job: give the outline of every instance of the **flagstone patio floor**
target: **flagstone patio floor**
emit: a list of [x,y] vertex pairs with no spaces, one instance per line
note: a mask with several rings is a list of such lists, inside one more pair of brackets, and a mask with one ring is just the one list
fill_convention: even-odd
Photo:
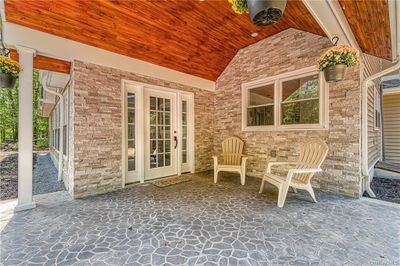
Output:
[[141,184],[115,192],[79,200],[70,200],[65,191],[36,196],[37,208],[12,215],[3,213],[0,221],[3,225],[1,233],[0,264],[8,265],[181,265],[400,265],[400,208],[390,203],[385,204],[369,199],[355,199],[317,191],[318,203],[312,203],[307,193],[290,193],[284,207],[276,207],[277,191],[269,186],[264,194],[258,194],[260,179],[247,178],[245,186],[241,186],[236,175],[224,175],[218,184],[212,183],[212,173],[190,175],[191,181],[164,188],[159,188],[149,183]]

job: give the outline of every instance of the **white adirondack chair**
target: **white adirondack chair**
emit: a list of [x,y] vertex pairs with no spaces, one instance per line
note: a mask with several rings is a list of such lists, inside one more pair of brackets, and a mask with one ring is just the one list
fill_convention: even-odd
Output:
[[[303,146],[298,161],[296,162],[272,162],[268,163],[266,172],[262,180],[260,191],[261,194],[263,192],[265,181],[277,187],[279,191],[277,207],[283,207],[289,187],[293,188],[294,192],[298,191],[295,189],[304,189],[310,194],[314,202],[317,202],[315,196],[313,189],[310,182],[315,173],[322,171],[320,167],[327,155],[329,148],[323,141],[312,141]],[[287,176],[285,177],[277,175],[271,173],[271,167],[275,165],[294,165],[294,167],[289,169]]]
[[242,151],[243,153],[244,142],[237,137],[229,137],[222,142],[222,152],[223,164],[218,164],[218,156],[213,156],[214,164],[214,183],[217,183],[218,175],[219,171],[234,172],[239,172],[241,180],[241,184],[244,186],[245,182],[246,162],[248,158],[243,156]]

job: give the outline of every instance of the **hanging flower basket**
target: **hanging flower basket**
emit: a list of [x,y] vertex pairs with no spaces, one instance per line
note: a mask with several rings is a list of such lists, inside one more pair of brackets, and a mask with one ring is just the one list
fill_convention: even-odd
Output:
[[339,45],[333,47],[328,50],[319,58],[318,63],[318,68],[322,71],[324,71],[325,79],[328,82],[334,82],[339,81],[344,79],[345,73],[347,68],[354,66],[359,62],[359,51],[355,48],[345,45]]
[[2,55],[0,55],[0,88],[5,88],[12,89],[14,86],[17,78],[21,70],[21,68],[18,62],[7,57]]
[[0,73],[0,87],[3,88],[11,89],[14,88],[16,81],[17,77],[10,74],[2,73]]
[[271,25],[277,22],[282,16],[286,6],[287,0],[228,0],[231,4],[233,9],[235,13],[241,14],[245,13],[249,13],[252,23],[257,26],[266,26]]

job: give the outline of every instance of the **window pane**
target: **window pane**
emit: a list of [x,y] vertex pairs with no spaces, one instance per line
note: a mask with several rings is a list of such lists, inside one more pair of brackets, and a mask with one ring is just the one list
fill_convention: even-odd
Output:
[[272,105],[267,105],[269,106],[253,107],[248,108],[247,115],[247,125],[250,126],[272,125],[274,124],[274,106]]
[[165,113],[161,112],[158,112],[158,120],[157,120],[159,125],[163,125],[164,124],[164,120],[163,115]]
[[269,84],[264,86],[256,88],[250,89],[248,92],[248,106],[255,106],[269,104],[273,104],[274,102],[274,84]]
[[163,153],[164,151],[164,144],[163,140],[159,140],[158,143],[158,153]]
[[165,99],[165,111],[170,111],[170,104],[171,106],[170,101],[169,99]]
[[163,167],[164,165],[164,154],[158,154],[158,167]]
[[157,138],[156,135],[156,126],[150,126],[150,139],[156,139]]
[[182,163],[187,163],[187,152],[185,151],[183,151],[182,156]]
[[170,152],[171,150],[171,141],[170,140],[166,140],[165,143],[165,152]]
[[135,169],[135,159],[128,159],[128,171],[134,171]]
[[170,112],[165,112],[165,122],[164,120],[165,124],[166,125],[170,125],[171,121],[170,116]]
[[135,142],[133,139],[132,141],[128,141],[128,171],[134,171],[135,169]]
[[157,106],[156,102],[156,100],[157,102],[156,97],[150,97],[150,110],[156,110],[156,106]]
[[165,156],[165,166],[170,166],[171,164],[171,155],[168,153],[166,153]]
[[318,74],[282,82],[282,101],[285,102],[306,99],[313,98],[317,98],[319,95],[319,83]]
[[157,110],[159,111],[163,111],[164,109],[164,99],[162,98],[157,98],[157,106],[158,104]]
[[286,125],[295,124],[319,124],[319,99],[314,100],[309,100],[297,102],[287,103],[282,103],[282,124]]
[[171,137],[170,131],[170,127],[169,126],[165,126],[164,128],[165,132],[165,139],[170,139]]
[[135,125],[128,125],[128,139],[135,139]]
[[266,85],[248,90],[248,98],[247,121],[247,126],[253,126],[274,125],[274,83]]
[[128,123],[135,123],[135,109],[128,109]]
[[135,107],[135,94],[131,93],[128,93],[128,107],[133,108]]
[[157,112],[153,111],[150,111],[150,124],[155,125],[157,120],[156,121],[157,116]]
[[282,100],[281,107],[282,113],[281,122],[283,125],[298,124],[319,124],[319,79],[318,74],[282,82]]
[[63,127],[63,153],[66,157],[68,148],[67,143],[68,143],[67,140],[68,137],[67,132],[67,127],[65,124]]
[[187,112],[187,102],[186,101],[182,101],[182,112]]

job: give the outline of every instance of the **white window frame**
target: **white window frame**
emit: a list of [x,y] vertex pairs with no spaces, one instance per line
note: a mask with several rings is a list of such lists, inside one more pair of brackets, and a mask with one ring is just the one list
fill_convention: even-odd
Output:
[[[380,130],[382,126],[381,108],[381,102],[380,93],[379,93],[377,88],[375,86],[374,89],[374,125],[374,130]],[[377,110],[379,113],[379,126],[377,126]]]
[[[246,132],[257,131],[303,130],[327,130],[329,126],[329,100],[328,85],[323,76],[323,73],[319,71],[315,66],[312,66],[301,69],[253,81],[242,84],[242,131]],[[285,81],[308,76],[318,74],[319,78],[319,124],[306,124],[282,125],[281,120],[282,84]],[[249,90],[255,88],[267,85],[273,83],[274,83],[274,125],[260,126],[247,126],[247,118],[248,100]]]
[[63,93],[64,103],[64,117],[63,121],[64,125],[61,128],[62,131],[65,125],[66,126],[66,130],[65,135],[63,132],[63,138],[66,138],[65,145],[63,145],[63,147],[65,154],[63,154],[63,158],[66,160],[68,159],[69,151],[69,107],[69,87],[67,87]]

